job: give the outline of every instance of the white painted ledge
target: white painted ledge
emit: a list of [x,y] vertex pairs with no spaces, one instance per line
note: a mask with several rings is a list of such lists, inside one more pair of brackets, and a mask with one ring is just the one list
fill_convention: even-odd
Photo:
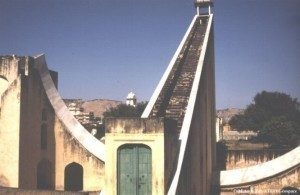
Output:
[[70,112],[58,92],[50,75],[45,59],[45,55],[43,54],[34,58],[34,63],[35,67],[38,71],[42,81],[47,96],[57,116],[60,120],[65,126],[68,131],[86,150],[102,161],[105,161],[105,145],[88,132],[77,120]]
[[261,164],[244,168],[229,170],[225,171],[221,171],[220,176],[220,183],[221,187],[237,186],[249,183],[251,183],[266,179],[276,175],[284,172],[292,168],[300,165],[300,146],[298,146],[298,147],[291,151],[279,157]]

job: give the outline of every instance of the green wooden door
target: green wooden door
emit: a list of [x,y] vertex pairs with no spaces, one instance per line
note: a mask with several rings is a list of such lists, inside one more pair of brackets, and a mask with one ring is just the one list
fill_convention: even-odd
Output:
[[137,150],[138,150],[137,155],[138,153],[138,195],[151,195],[151,191],[152,187],[151,182],[152,184],[152,169],[151,160],[152,162],[151,155],[151,151],[149,148],[143,147],[138,147]]
[[125,145],[120,148],[118,152],[118,195],[151,195],[152,183],[151,185],[152,179],[152,169],[151,160],[152,162],[151,154],[151,150],[149,147],[142,145]]

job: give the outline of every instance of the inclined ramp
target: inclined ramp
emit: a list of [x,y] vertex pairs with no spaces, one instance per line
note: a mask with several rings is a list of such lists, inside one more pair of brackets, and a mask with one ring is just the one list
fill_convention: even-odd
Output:
[[[176,172],[170,187],[168,194],[175,194],[184,157],[193,110],[195,102],[195,97],[198,91],[198,84],[200,80],[202,68],[211,27],[211,21],[209,21],[209,16],[195,16],[185,35],[165,72],[153,94],[142,116],[143,118],[154,117],[164,117],[174,119],[177,123],[177,133],[179,133],[180,149],[178,159]],[[261,164],[240,169],[221,171],[220,176],[220,183],[221,187],[234,187],[241,186],[266,180],[273,177],[283,174],[294,168],[299,167],[300,163],[300,145],[298,147],[282,156],[270,161]]]
[[205,57],[211,31],[213,14],[208,15],[196,15],[192,21],[180,44],[164,74],[154,92],[141,118],[162,117],[172,119],[177,122],[177,129],[179,144],[179,149],[177,158],[177,162],[174,167],[175,171],[171,179],[169,189],[167,189],[169,195],[177,194],[177,188],[179,184],[185,155],[188,142],[188,138],[193,118],[197,95],[199,93],[200,80]]
[[185,114],[186,109],[190,95],[197,68],[200,55],[207,26],[208,22],[208,16],[197,16],[193,22],[190,31],[180,52],[176,57],[176,60],[165,82],[153,107],[147,117],[164,117],[176,120],[179,134],[180,132]]

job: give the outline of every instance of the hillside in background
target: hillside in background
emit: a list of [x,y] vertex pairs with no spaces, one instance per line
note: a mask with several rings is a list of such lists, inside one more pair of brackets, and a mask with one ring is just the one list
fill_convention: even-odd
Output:
[[[68,107],[70,103],[74,103],[76,104],[78,108],[83,108],[86,113],[90,112],[94,112],[95,117],[103,117],[103,113],[108,109],[112,107],[116,107],[118,105],[125,102],[115,100],[101,99],[88,100],[78,99],[64,99],[65,102]],[[221,118],[227,123],[233,116],[244,112],[244,109],[232,108],[229,108],[225,109],[217,110],[217,116]]]
[[85,100],[81,99],[64,99],[65,102],[67,106],[71,103],[75,103],[77,106],[78,107],[83,108],[86,113],[90,112],[94,112],[94,116],[97,117],[102,117],[104,112],[108,109],[112,107],[115,107],[120,104],[124,102],[120,101],[113,100],[103,99]]
[[244,109],[232,108],[226,108],[228,109],[217,110],[217,115],[218,117],[223,119],[224,121],[222,122],[228,123],[229,120],[235,115],[240,114],[244,112]]

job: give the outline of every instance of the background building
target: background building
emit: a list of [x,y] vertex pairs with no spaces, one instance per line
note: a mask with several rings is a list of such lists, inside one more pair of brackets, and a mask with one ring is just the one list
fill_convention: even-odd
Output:
[[136,95],[132,92],[131,92],[127,95],[126,100],[126,105],[130,105],[131,106],[136,107],[137,101]]

